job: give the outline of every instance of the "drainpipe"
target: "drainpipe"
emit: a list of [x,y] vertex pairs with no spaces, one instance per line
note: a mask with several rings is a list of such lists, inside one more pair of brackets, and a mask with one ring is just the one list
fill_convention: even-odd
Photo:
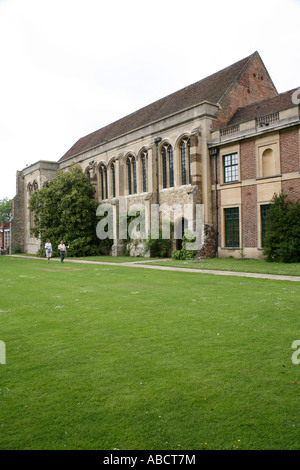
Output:
[[215,200],[215,251],[216,259],[218,256],[218,203],[217,184],[218,184],[217,177],[217,158],[219,153],[219,149],[217,148],[213,148],[211,149],[210,150],[210,156],[215,158],[214,159],[214,172]]

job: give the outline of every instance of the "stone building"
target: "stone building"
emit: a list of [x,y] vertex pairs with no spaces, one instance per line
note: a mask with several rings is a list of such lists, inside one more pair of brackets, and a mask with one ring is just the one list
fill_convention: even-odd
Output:
[[123,242],[117,223],[124,200],[129,209],[138,205],[144,207],[146,215],[146,230],[148,235],[151,227],[151,207],[156,204],[172,208],[185,205],[193,208],[190,217],[186,220],[173,214],[175,230],[186,222],[189,229],[194,230],[198,215],[195,207],[202,206],[201,216],[207,238],[198,256],[240,256],[241,247],[247,257],[261,258],[267,210],[274,193],[283,190],[293,199],[300,198],[300,158],[299,137],[300,133],[299,108],[296,89],[282,94],[278,93],[259,54],[255,53],[220,71],[139,110],[80,139],[56,162],[40,161],[17,173],[17,193],[13,203],[12,237],[11,250],[35,253],[39,246],[40,241],[30,237],[32,218],[28,210],[28,201],[32,192],[46,184],[55,174],[58,169],[66,169],[73,163],[79,164],[88,175],[95,188],[95,196],[100,206],[109,203],[113,207],[114,233],[113,256],[122,253]]
[[10,224],[8,223],[0,223],[0,254],[5,254],[9,252],[10,242]]

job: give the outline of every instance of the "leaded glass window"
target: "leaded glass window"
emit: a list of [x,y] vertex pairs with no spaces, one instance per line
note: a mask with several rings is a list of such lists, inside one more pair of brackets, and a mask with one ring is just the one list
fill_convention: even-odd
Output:
[[163,183],[163,188],[167,188],[167,152],[166,147],[163,147],[162,152],[162,165]]
[[181,162],[181,183],[182,185],[189,184],[191,181],[191,169],[190,148],[190,140],[188,139],[183,139],[180,146]]
[[132,162],[133,178],[133,193],[136,194],[137,192],[137,182],[136,165],[136,161],[135,157],[132,157]]
[[162,178],[163,188],[173,187],[174,185],[174,169],[173,150],[172,146],[169,144],[165,144],[162,148],[161,154],[162,162]]
[[101,199],[103,200],[108,198],[108,194],[107,177],[107,169],[105,165],[103,164],[102,163],[99,169],[100,175],[100,191]]
[[225,247],[239,247],[240,243],[239,228],[239,208],[235,207],[236,208],[228,208],[224,209],[225,223]]
[[169,148],[169,183],[170,187],[173,187],[174,185],[174,168],[173,153],[173,149],[170,145]]
[[233,154],[225,155],[223,157],[224,179],[224,183],[228,183],[238,181],[239,178],[238,173],[238,154],[236,153],[231,153]]
[[131,180],[132,182],[131,173],[131,160],[132,159],[128,158],[126,164],[127,164],[127,168],[128,184],[128,194],[132,194],[132,187]]
[[141,157],[142,165],[142,182],[143,192],[146,192],[147,190],[147,152],[143,152]]
[[111,167],[112,186],[112,197],[116,197],[116,188],[115,171],[115,162],[112,162]]

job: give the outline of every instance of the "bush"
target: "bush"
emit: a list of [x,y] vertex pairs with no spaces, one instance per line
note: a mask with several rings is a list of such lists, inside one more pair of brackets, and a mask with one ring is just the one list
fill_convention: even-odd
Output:
[[196,256],[197,252],[197,250],[188,250],[187,248],[187,244],[190,243],[195,242],[196,238],[195,237],[192,239],[187,236],[189,235],[186,231],[185,234],[182,239],[182,249],[180,250],[175,251],[172,256],[172,259],[177,260],[188,260],[192,259]]
[[149,251],[151,257],[169,257],[172,246],[172,239],[162,239],[161,237],[157,239],[150,239],[145,243],[146,251]]
[[293,203],[287,199],[287,195],[282,193],[279,195],[275,194],[272,200],[268,217],[268,230],[265,239],[265,246],[263,251],[267,261],[275,261],[288,263],[295,262],[300,262],[300,202]]

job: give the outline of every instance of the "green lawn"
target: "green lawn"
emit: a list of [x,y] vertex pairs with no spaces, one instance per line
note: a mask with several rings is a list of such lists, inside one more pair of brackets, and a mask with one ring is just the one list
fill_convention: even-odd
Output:
[[[176,260],[170,259],[150,258],[121,256],[116,257],[108,256],[90,256],[86,257],[72,258],[68,257],[65,259],[95,261],[109,263],[121,263],[151,261],[151,264],[159,266],[168,266],[173,267],[211,270],[232,271],[240,272],[259,273],[282,275],[289,275],[300,276],[300,263],[289,263],[268,262],[262,259],[221,258],[205,259],[196,261],[190,260]],[[35,255],[22,254],[22,256],[33,256]]]
[[6,364],[0,364],[0,449],[109,449],[136,450],[261,449],[299,449],[300,394],[300,366],[292,363],[292,342],[300,339],[299,305],[300,301],[300,285],[296,282],[267,280],[138,269],[115,266],[51,262],[48,266],[45,260],[4,257],[0,258],[0,339],[6,343]]
[[[66,260],[70,259],[73,260],[78,260],[97,261],[101,262],[118,263],[123,263],[139,261],[148,261],[156,258],[143,257],[119,256],[114,257],[112,256],[101,255],[97,256],[77,257],[71,257],[67,254]],[[26,253],[20,253],[22,254],[18,254],[18,256],[31,257],[38,257],[37,255]],[[59,255],[55,256],[54,257],[54,258],[60,260]],[[161,260],[157,258],[159,262]]]
[[232,271],[239,272],[260,273],[282,275],[289,275],[300,276],[300,263],[290,263],[268,262],[262,259],[253,259],[216,258],[212,259],[205,259],[197,261],[189,260],[174,260],[170,259],[166,260],[156,260],[153,264],[158,265],[175,267],[199,269],[211,270]]

